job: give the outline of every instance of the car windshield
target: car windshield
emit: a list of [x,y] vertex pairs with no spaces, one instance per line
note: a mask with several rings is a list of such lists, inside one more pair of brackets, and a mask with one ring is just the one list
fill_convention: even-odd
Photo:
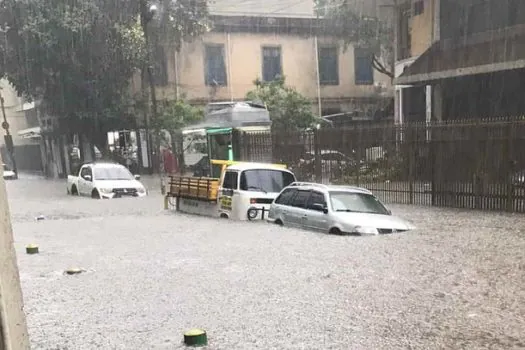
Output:
[[94,178],[97,180],[132,180],[133,178],[132,174],[124,167],[103,167],[99,168],[94,168]]
[[369,213],[374,214],[389,215],[389,211],[385,207],[377,198],[370,194],[346,192],[341,191],[339,192],[330,192],[330,199],[333,210],[340,212],[348,212]]
[[241,176],[240,189],[244,191],[253,191],[269,193],[279,193],[282,189],[295,181],[294,175],[286,171],[262,169],[255,169],[253,170],[246,170],[242,172]]

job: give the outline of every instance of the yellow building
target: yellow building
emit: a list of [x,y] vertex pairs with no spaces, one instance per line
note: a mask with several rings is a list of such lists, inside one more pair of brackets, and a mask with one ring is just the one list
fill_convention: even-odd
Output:
[[238,6],[229,1],[219,0],[210,5],[214,30],[191,42],[184,43],[179,53],[168,47],[158,50],[157,79],[157,99],[170,98],[183,95],[192,103],[205,104],[212,102],[243,100],[248,92],[254,88],[253,82],[256,78],[266,81],[285,75],[287,85],[295,87],[300,93],[311,99],[316,113],[323,115],[351,112],[364,118],[372,117],[374,112],[386,105],[393,94],[389,78],[372,69],[370,53],[366,48],[350,46],[345,48],[343,43],[327,35],[325,21],[315,16],[313,1],[298,2],[290,0],[266,2],[257,2],[259,7],[254,7],[255,1],[247,8],[244,1],[238,0]]

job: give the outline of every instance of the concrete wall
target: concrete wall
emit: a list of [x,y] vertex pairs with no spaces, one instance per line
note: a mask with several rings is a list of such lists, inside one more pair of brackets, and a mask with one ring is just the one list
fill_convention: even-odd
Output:
[[0,275],[0,350],[21,350],[30,349],[29,341],[25,316],[23,310],[23,302],[16,257],[13,242],[13,237],[5,185],[2,174],[4,169],[0,167]]
[[[286,77],[287,84],[294,87],[300,92],[313,100],[317,100],[317,67],[315,43],[315,38],[296,35],[286,35],[243,33],[218,33],[212,32],[195,41],[184,45],[176,60],[173,50],[168,58],[168,76],[169,84],[165,87],[159,87],[157,93],[159,98],[175,98],[175,84],[179,89],[179,93],[184,93],[189,100],[237,100],[244,99],[247,92],[254,88],[253,81],[257,78],[262,76],[262,46],[281,46],[281,52],[283,73]],[[377,88],[373,85],[356,85],[354,69],[354,50],[353,46],[343,49],[343,44],[326,37],[318,39],[318,45],[336,45],[340,47],[338,63],[339,73],[339,85],[333,86],[321,86],[321,98],[326,99],[336,99],[370,97],[377,97]],[[204,79],[204,44],[223,44],[225,49],[225,60],[228,82],[228,86],[214,87],[205,86]],[[374,71],[374,81],[390,88],[390,79],[386,76]],[[139,79],[135,79],[135,91],[139,91],[140,86]],[[178,75],[178,84],[175,83]],[[177,76],[175,72],[175,66],[177,70]]]

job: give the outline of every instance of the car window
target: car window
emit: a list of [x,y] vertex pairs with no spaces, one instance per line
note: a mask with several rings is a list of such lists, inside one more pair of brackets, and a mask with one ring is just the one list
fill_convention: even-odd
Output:
[[113,167],[96,167],[94,170],[94,176],[96,180],[132,180],[133,176],[128,169],[122,166],[115,166]]
[[383,204],[375,196],[368,194],[338,191],[330,192],[330,198],[333,211],[368,213],[374,214],[389,215],[389,212]]
[[324,207],[326,206],[326,202],[324,194],[320,192],[314,191],[313,191],[310,196],[307,203],[307,208],[309,209],[313,209],[313,205],[318,204]]
[[238,173],[233,171],[227,171],[224,176],[223,186],[221,186],[225,189],[237,189],[238,181]]
[[240,189],[244,191],[260,191],[268,193],[278,193],[282,191],[282,189],[286,187],[295,181],[294,175],[286,171],[265,169],[254,169],[252,170],[246,170],[241,173],[240,182]]
[[86,166],[81,169],[80,176],[83,177],[86,175],[90,175],[91,177],[91,171],[90,167]]
[[297,192],[297,190],[292,188],[288,188],[290,189],[286,189],[276,198],[275,203],[278,204],[285,205],[289,205],[291,200],[296,192]]
[[306,207],[306,202],[310,195],[310,191],[298,191],[294,198],[293,199],[291,205],[295,207],[304,208]]

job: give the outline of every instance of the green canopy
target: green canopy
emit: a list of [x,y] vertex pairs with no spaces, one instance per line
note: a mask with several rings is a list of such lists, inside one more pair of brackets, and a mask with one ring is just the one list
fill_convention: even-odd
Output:
[[209,135],[226,134],[232,133],[233,128],[216,128],[210,129],[212,128],[208,129],[207,128],[206,133]]

